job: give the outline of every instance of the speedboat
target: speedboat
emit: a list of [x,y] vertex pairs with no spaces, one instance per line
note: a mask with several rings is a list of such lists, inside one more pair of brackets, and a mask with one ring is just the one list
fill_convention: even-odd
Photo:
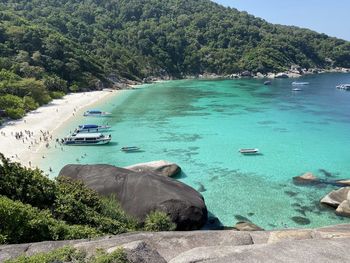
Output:
[[110,115],[112,114],[108,112],[104,112],[100,110],[89,110],[85,112],[84,111],[84,116],[91,116],[98,117],[102,116],[101,117]]
[[302,91],[302,89],[300,88],[293,88],[292,91]]
[[86,124],[84,125],[79,125],[77,129],[76,128],[75,133],[93,133],[106,131],[111,128],[111,126],[105,125],[104,125]]
[[346,91],[350,90],[350,84],[341,84],[337,86],[336,87],[336,88],[344,90],[348,90]]
[[304,85],[309,85],[309,82],[295,82],[297,81],[293,82],[292,83],[293,86]]
[[61,140],[62,144],[69,145],[97,145],[108,144],[111,140],[111,135],[104,135],[100,133],[76,133],[78,134],[73,134]]
[[240,149],[239,152],[242,154],[257,154],[259,153],[259,149],[255,148],[242,148],[244,149]]
[[127,147],[122,147],[121,150],[125,152],[135,152],[140,151],[140,148],[136,146],[125,146]]

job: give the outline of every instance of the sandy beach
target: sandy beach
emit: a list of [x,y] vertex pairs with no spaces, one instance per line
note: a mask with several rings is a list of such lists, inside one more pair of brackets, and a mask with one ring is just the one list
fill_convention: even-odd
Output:
[[18,162],[28,167],[35,167],[37,158],[43,158],[40,150],[45,147],[49,147],[54,144],[56,139],[54,135],[54,131],[77,114],[82,114],[83,110],[121,91],[116,90],[105,90],[101,91],[96,91],[80,93],[69,94],[60,99],[54,100],[48,104],[28,113],[25,117],[19,120],[9,121],[0,127],[0,152],[12,160]]

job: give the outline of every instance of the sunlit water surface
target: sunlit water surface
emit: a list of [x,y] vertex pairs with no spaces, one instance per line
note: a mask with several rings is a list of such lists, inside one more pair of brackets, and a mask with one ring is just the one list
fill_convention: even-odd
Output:
[[[177,179],[201,191],[211,213],[219,218],[224,225],[231,226],[236,222],[247,218],[256,224],[267,229],[290,227],[311,227],[350,222],[350,220],[336,216],[333,211],[319,205],[319,200],[335,186],[304,187],[295,186],[292,181],[293,177],[309,171],[322,178],[330,180],[350,177],[350,93],[335,89],[336,84],[350,82],[350,74],[324,74],[305,77],[299,81],[309,81],[310,85],[302,87],[302,91],[292,92],[291,79],[273,80],[271,86],[264,86],[262,80],[247,79],[235,80],[179,80],[143,86],[139,89],[121,92],[123,94],[111,98],[97,107],[112,112],[112,117],[106,118],[81,117],[77,117],[59,130],[57,136],[62,137],[79,124],[112,124],[112,144],[92,147],[77,146],[51,147],[43,154],[47,157],[41,161],[40,166],[46,173],[50,166],[53,170],[50,176],[54,177],[65,164],[74,163],[86,164],[101,163],[124,166],[142,162],[164,159],[178,163],[183,168],[183,174]],[[251,156],[244,156],[237,152],[239,148],[260,148],[261,155]],[[136,153],[126,153],[119,151],[122,146],[139,146],[144,151]]]

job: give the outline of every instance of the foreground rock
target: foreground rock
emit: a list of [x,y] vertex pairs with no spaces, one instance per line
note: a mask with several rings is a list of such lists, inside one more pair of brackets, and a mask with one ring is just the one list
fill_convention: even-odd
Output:
[[181,168],[176,164],[168,161],[161,160],[159,161],[155,161],[144,163],[137,164],[125,167],[123,168],[128,169],[136,172],[147,173],[153,173],[159,175],[170,177],[176,176],[177,175],[181,172]]
[[323,204],[324,204],[337,208],[342,202],[346,200],[350,200],[349,191],[350,193],[350,187],[344,187],[337,190],[334,190],[332,191],[323,198],[322,198],[320,202]]
[[319,179],[314,175],[312,173],[308,172],[300,176],[293,177],[293,182],[296,184],[314,184],[319,183]]
[[314,229],[243,232],[231,230],[223,231],[164,232],[153,233],[149,232],[123,234],[116,236],[109,236],[92,240],[53,241],[27,244],[0,246],[0,263],[23,254],[30,255],[42,252],[47,252],[68,245],[86,251],[90,254],[94,254],[98,248],[111,253],[120,247],[124,248],[130,262],[161,262],[181,263],[194,262],[263,262],[276,263],[284,262],[307,263],[311,262],[326,263],[349,262],[350,240],[350,225],[338,225],[336,226]]
[[142,172],[137,172],[109,165],[99,164],[97,165],[67,165],[60,171],[59,176],[65,176],[77,180],[81,180],[90,188],[96,190],[99,194],[107,196],[110,195],[115,195],[122,207],[128,214],[133,216],[141,222],[143,222],[147,215],[154,210],[164,211],[169,215],[173,222],[177,224],[177,230],[189,230],[200,229],[205,223],[207,219],[207,209],[202,195],[190,187],[180,182],[170,178]]

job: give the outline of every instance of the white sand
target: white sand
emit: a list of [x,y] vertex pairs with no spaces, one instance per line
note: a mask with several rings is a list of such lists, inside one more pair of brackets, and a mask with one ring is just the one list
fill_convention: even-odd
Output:
[[[62,99],[53,100],[52,102],[47,105],[41,107],[36,110],[29,113],[23,118],[15,121],[11,121],[0,127],[0,152],[12,160],[20,163],[28,167],[35,165],[37,159],[42,157],[40,150],[45,148],[47,143],[49,144],[53,144],[55,139],[53,135],[54,131],[71,118],[78,114],[82,114],[82,110],[87,108],[114,94],[114,95],[119,91],[104,90],[102,91],[96,91],[81,93],[76,93],[67,95]],[[23,136],[17,140],[15,134],[22,132]]]

